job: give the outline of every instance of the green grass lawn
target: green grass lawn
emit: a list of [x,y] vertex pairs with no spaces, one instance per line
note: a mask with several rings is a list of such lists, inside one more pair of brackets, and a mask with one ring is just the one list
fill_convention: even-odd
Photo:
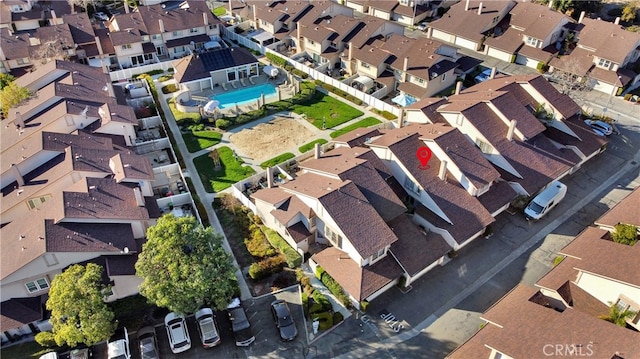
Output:
[[184,133],[182,134],[185,144],[187,147],[188,151],[192,153],[209,147],[215,145],[219,143],[222,137],[222,133],[216,131],[206,130],[201,131],[193,131],[190,133]]
[[306,114],[308,120],[315,126],[321,130],[323,126],[323,120],[326,120],[326,128],[332,128],[346,122],[363,115],[363,112],[327,95],[318,92],[314,99],[310,100],[306,104],[294,105],[292,111],[299,114]]
[[189,122],[193,123],[196,123],[200,121],[201,117],[199,113],[188,113],[182,112],[177,110],[174,103],[170,102],[169,106],[172,112],[174,118],[179,125],[180,121],[187,120],[192,120]]
[[193,160],[205,188],[209,192],[219,192],[229,187],[233,184],[254,174],[255,170],[248,166],[243,166],[244,161],[238,157],[238,161],[234,158],[232,150],[226,146],[218,148],[220,160],[221,170],[215,171],[213,160],[207,154],[197,157]]
[[44,348],[34,341],[30,342],[27,342],[11,346],[6,348],[2,348],[0,352],[0,356],[4,359],[13,359],[38,358],[47,352],[52,351],[52,349],[48,349]]
[[312,149],[315,145],[317,143],[321,145],[326,144],[328,141],[324,139],[318,139],[303,145],[299,147],[299,151],[302,153],[304,153]]
[[226,14],[226,10],[225,6],[220,6],[213,9],[213,14],[216,16],[221,16]]
[[381,123],[381,121],[373,117],[367,117],[355,123],[345,127],[339,130],[330,133],[330,137],[333,138],[337,137],[359,128],[363,128],[375,125]]
[[288,152],[277,156],[264,162],[259,165],[266,170],[267,167],[271,167],[288,160],[293,158],[296,156],[292,153]]

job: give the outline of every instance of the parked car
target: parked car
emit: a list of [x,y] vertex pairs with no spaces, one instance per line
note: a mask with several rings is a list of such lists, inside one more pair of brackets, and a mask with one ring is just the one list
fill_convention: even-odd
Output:
[[195,313],[195,318],[197,323],[197,327],[201,340],[202,344],[204,348],[208,348],[213,347],[220,344],[221,340],[212,309],[208,308],[204,308],[199,310]]
[[175,354],[183,352],[191,348],[191,343],[189,334],[187,329],[185,317],[176,313],[172,312],[165,316],[165,325],[171,350]]
[[116,337],[117,339],[107,342],[108,359],[131,359],[129,344],[129,339],[127,329],[123,327],[123,334]]
[[566,185],[556,180],[536,196],[534,198],[525,209],[524,213],[527,220],[534,219],[532,220],[537,220],[541,218],[560,202],[566,196],[567,189]]
[[107,15],[103,12],[95,12],[93,16],[97,19],[103,21],[108,21],[109,19],[108,15]]
[[492,70],[491,68],[484,69],[481,73],[474,77],[474,82],[476,83],[480,83],[485,81],[488,80],[491,74]]
[[277,300],[271,303],[271,311],[273,318],[275,324],[279,331],[281,339],[285,341],[291,341],[295,339],[298,333],[295,323],[292,317],[291,313],[287,304],[284,300]]
[[613,132],[613,127],[609,124],[603,121],[599,120],[588,119],[584,121],[587,125],[591,127],[594,132],[595,133],[600,136],[608,136],[612,134]]
[[145,327],[138,330],[138,334],[137,334],[141,359],[159,359],[159,354],[156,336],[155,327]]
[[49,352],[39,357],[39,359],[58,359],[58,354],[55,352]]
[[238,300],[234,300],[234,303],[228,307],[228,315],[232,328],[237,346],[243,347],[248,346],[255,341],[255,337],[252,331],[250,323],[243,308]]
[[415,28],[418,30],[423,32],[427,30],[428,26],[428,22],[422,22]]
[[78,348],[71,350],[69,353],[69,359],[89,359],[92,355],[92,351],[88,348]]

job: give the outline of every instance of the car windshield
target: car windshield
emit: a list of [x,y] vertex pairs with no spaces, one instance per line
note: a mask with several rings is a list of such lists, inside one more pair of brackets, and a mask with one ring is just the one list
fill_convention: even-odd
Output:
[[529,206],[529,207],[534,213],[538,213],[538,214],[542,212],[544,208],[535,202],[531,202]]

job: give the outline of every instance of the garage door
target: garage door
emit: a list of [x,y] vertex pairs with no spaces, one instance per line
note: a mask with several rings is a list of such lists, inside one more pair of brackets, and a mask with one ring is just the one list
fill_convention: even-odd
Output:
[[512,54],[509,53],[504,51],[493,48],[489,48],[487,54],[492,57],[503,61],[510,62],[511,62]]
[[464,48],[465,48],[476,51],[475,50],[477,49],[477,43],[473,41],[458,37],[457,37],[455,41],[455,44]]
[[432,35],[431,37],[435,39],[451,43],[455,40],[455,36],[452,35],[439,30],[433,29]]
[[519,64],[524,65],[528,67],[536,69],[540,61],[533,59],[531,59],[521,55],[516,56],[516,63]]

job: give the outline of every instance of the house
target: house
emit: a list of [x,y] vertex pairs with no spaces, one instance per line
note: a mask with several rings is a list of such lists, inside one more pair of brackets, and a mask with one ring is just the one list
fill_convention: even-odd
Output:
[[0,20],[0,28],[4,27],[11,28],[16,31],[28,31],[36,29],[40,27],[42,23],[50,22],[54,24],[56,16],[60,16],[72,13],[72,7],[65,1],[49,1],[27,0],[9,0],[0,2],[0,12],[2,20]]
[[239,47],[233,47],[231,48],[222,48],[214,49],[202,52],[195,55],[190,55],[174,61],[174,65],[175,73],[174,77],[181,87],[196,92],[200,92],[206,88],[212,88],[216,86],[230,82],[234,82],[259,75],[258,68],[258,60],[246,49]]
[[427,37],[446,42],[451,43],[457,46],[476,51],[484,51],[485,46],[484,42],[489,36],[497,25],[504,19],[517,3],[511,0],[507,1],[489,1],[465,0],[453,5],[441,18],[430,23],[427,32]]
[[616,22],[612,23],[601,20],[585,18],[584,14],[581,14],[579,21],[572,31],[577,38],[574,49],[569,53],[559,58],[555,58],[550,61],[550,71],[560,71],[569,73],[580,77],[587,76],[594,81],[592,88],[610,95],[617,95],[622,87],[635,85],[639,79],[634,69],[636,63],[640,57],[640,34],[628,31]]
[[387,20],[394,21],[406,25],[416,25],[428,17],[435,17],[439,3],[428,0],[420,0],[408,1],[404,0],[392,1],[374,1],[367,1],[368,9],[368,14],[372,16],[381,18]]
[[4,73],[8,73],[14,70],[24,69],[32,66],[29,49],[30,47],[29,36],[27,33],[19,34],[14,34],[13,31],[6,27],[4,28],[0,28],[0,72]]
[[512,62],[534,68],[540,68],[540,63],[547,64],[551,58],[558,53],[560,43],[568,32],[567,25],[572,21],[569,17],[558,12],[547,6],[530,2],[519,2],[511,10],[503,22],[509,22],[503,27],[496,27],[490,37],[485,40],[485,54],[504,61]]
[[[631,268],[640,268],[639,247],[616,243],[611,240],[609,230],[589,226],[570,243],[558,252],[564,259],[538,281],[535,288],[519,284],[480,317],[487,322],[477,333],[450,354],[447,358],[493,357],[533,357],[542,354],[546,356],[589,356],[607,358],[635,357],[640,355],[640,334],[637,330],[640,324],[640,281]],[[607,222],[614,218],[632,218],[630,223],[638,224],[638,202],[640,190],[636,189],[596,222]],[[617,305],[620,311],[631,310],[637,313],[626,320],[626,324],[636,330],[622,327],[601,318],[609,316],[610,305]],[[513,317],[514,312],[521,313]]]
[[410,121],[434,123],[446,123],[457,128],[480,149],[486,159],[496,167],[504,180],[509,181],[516,192],[529,196],[546,187],[549,183],[577,170],[584,162],[601,152],[607,141],[593,134],[579,118],[580,108],[567,96],[561,94],[543,78],[537,74],[528,76],[502,77],[489,80],[449,97],[446,101],[426,99],[411,106],[406,112],[415,112],[407,117]]

